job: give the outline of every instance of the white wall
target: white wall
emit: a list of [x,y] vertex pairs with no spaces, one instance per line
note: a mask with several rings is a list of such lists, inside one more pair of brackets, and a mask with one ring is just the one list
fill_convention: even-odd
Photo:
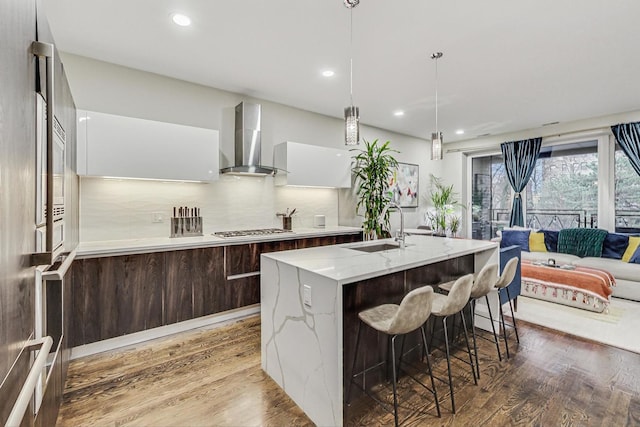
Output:
[[[205,230],[243,228],[276,225],[275,211],[287,207],[299,207],[299,224],[310,224],[314,214],[325,213],[328,224],[358,225],[362,222],[355,214],[354,198],[346,192],[338,194],[337,190],[276,188],[270,178],[244,178],[240,180],[225,177],[215,184],[175,184],[157,182],[109,181],[85,178],[81,179],[81,241],[94,240],[168,236],[168,224],[151,224],[152,212],[168,212],[173,204],[201,205],[205,223]],[[262,164],[272,165],[273,145],[289,140],[297,142],[343,149],[343,120],[237,94],[70,54],[61,53],[77,108],[108,113],[220,130],[220,167],[228,166],[233,160],[234,108],[240,101],[247,100],[262,104]],[[362,126],[361,133],[366,140],[391,140],[393,148],[401,151],[396,156],[398,161],[420,165],[420,209],[405,209],[407,227],[419,225],[428,197],[428,174],[441,175],[444,163],[429,160],[430,142],[368,126]],[[399,217],[392,214],[392,226],[399,226]],[[336,100],[336,111],[342,112],[341,100]]]

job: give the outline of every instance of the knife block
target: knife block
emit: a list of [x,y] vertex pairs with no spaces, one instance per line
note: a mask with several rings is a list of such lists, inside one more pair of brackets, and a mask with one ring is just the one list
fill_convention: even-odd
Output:
[[186,237],[201,236],[203,235],[202,231],[203,221],[201,215],[196,217],[171,217],[171,224],[170,237]]

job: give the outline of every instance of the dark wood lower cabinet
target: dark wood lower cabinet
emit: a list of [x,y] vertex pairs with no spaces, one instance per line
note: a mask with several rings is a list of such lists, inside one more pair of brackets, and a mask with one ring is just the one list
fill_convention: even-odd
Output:
[[163,325],[163,311],[164,253],[151,253],[147,254],[84,259],[75,261],[73,267],[73,323],[72,342],[74,346],[81,345],[157,327]]
[[69,274],[68,284],[72,298],[72,307],[68,310],[70,318],[69,344],[74,347],[153,328],[255,304],[260,302],[260,254],[270,252],[357,241],[361,240],[361,234],[277,241],[132,255],[79,259],[74,262]]
[[224,247],[214,247],[165,252],[165,291],[164,324],[169,324],[217,313],[225,310],[224,296],[224,287],[220,285],[224,280]]

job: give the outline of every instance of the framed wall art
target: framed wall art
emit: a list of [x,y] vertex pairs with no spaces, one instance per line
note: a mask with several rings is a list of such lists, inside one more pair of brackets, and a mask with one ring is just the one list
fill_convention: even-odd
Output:
[[400,206],[403,207],[418,207],[418,200],[419,166],[415,164],[402,163],[398,162],[398,167],[393,172],[389,184],[389,190],[392,194],[392,200]]

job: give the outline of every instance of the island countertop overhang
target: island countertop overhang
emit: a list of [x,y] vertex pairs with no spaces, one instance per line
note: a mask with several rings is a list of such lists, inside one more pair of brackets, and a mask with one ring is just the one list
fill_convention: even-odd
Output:
[[304,270],[335,281],[339,284],[343,285],[430,264],[449,259],[482,252],[498,250],[498,244],[494,242],[476,240],[422,236],[407,236],[406,240],[407,246],[403,249],[394,249],[376,252],[362,252],[352,248],[383,243],[394,243],[393,239],[385,239],[372,242],[365,242],[319,247],[282,252],[266,253],[260,256]]

